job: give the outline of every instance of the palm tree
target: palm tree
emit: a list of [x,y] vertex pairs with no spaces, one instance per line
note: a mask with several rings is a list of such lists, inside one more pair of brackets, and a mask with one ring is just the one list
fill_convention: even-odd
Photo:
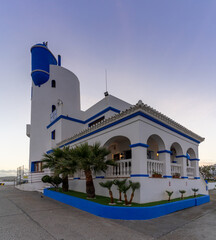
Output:
[[43,164],[43,168],[48,168],[54,172],[54,176],[59,176],[61,173],[62,177],[62,190],[64,191],[68,191],[69,186],[68,181],[68,176],[69,174],[73,174],[76,171],[77,167],[77,163],[74,158],[73,159],[70,153],[70,148],[68,147],[64,147],[63,149],[57,148],[51,150],[53,151],[49,154],[45,154],[43,155],[44,157],[42,160]]
[[125,184],[127,179],[121,180],[119,180],[115,179],[114,181],[114,185],[116,185],[119,192],[119,198],[118,202],[122,202],[122,194],[120,193],[122,193],[121,189],[121,185],[124,185]]
[[166,194],[167,192],[169,199],[168,197],[168,201],[171,201],[171,196],[173,193],[173,191],[166,191]]
[[109,151],[104,147],[100,147],[100,143],[96,143],[92,146],[88,145],[88,143],[85,143],[78,146],[77,146],[73,149],[71,149],[71,152],[72,158],[76,158],[78,164],[78,168],[84,171],[86,179],[86,189],[87,197],[90,198],[95,198],[95,190],[92,175],[92,171],[98,172],[100,171],[104,171],[107,169],[107,165],[111,164],[111,162],[109,161],[105,161],[105,156],[109,155]]
[[103,187],[108,189],[109,190],[110,200],[110,204],[114,204],[113,195],[111,190],[112,184],[113,186],[114,181],[107,181],[103,183],[103,182],[98,183]]
[[181,194],[181,199],[184,199],[183,195],[185,195],[183,194],[187,192],[184,190],[179,190],[179,191]]
[[133,199],[135,190],[140,188],[140,183],[138,182],[133,183],[132,181],[129,181],[130,186],[132,190],[131,197],[129,203],[130,204],[131,204]]
[[129,189],[130,189],[131,185],[128,185],[125,183],[121,185],[120,188],[121,192],[125,193],[124,194],[125,201],[125,205],[128,205],[127,194],[126,194]]
[[193,193],[194,191],[194,197],[196,197],[196,191],[197,193],[199,189],[193,188],[192,189]]

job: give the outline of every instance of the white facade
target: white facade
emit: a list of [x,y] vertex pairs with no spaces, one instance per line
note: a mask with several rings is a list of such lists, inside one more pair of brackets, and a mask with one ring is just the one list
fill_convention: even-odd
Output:
[[[198,146],[204,139],[155,110],[139,101],[136,105],[132,105],[121,100],[111,95],[107,95],[100,101],[86,111],[81,111],[80,106],[80,101],[79,80],[73,73],[60,66],[54,65],[50,65],[49,74],[49,80],[40,86],[33,85],[31,117],[31,125],[27,129],[27,135],[30,136],[30,163],[31,175],[38,174],[39,166],[43,153],[49,153],[53,147],[62,147],[68,145],[72,147],[85,142],[92,144],[99,142],[108,148],[111,152],[110,156],[118,163],[117,167],[109,167],[105,174],[98,174],[94,176],[95,180],[96,194],[108,195],[106,191],[100,187],[98,183],[107,179],[120,178],[128,178],[133,181],[139,181],[142,187],[135,193],[135,201],[141,203],[160,200],[166,198],[165,191],[170,190],[174,191],[174,198],[179,196],[179,190],[186,190],[186,195],[192,195],[192,188],[199,188],[199,193],[208,194],[205,182],[200,178],[199,171],[199,165]],[[85,191],[85,182],[83,173],[79,172],[70,181],[70,188],[79,191]],[[162,178],[153,178],[155,172],[162,175]],[[55,80],[55,87],[52,87],[52,80]],[[52,109],[54,104],[56,110]],[[45,174],[41,171],[41,176]],[[172,178],[176,176],[180,178]]]

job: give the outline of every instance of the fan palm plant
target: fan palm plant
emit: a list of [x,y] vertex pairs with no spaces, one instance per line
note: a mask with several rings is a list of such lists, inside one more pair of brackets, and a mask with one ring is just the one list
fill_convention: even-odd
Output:
[[192,191],[194,192],[194,196],[195,198],[197,194],[195,193],[197,193],[199,189],[193,188],[192,187]]
[[129,181],[130,186],[132,190],[131,196],[129,202],[129,204],[131,204],[133,199],[135,190],[140,188],[140,183],[138,182],[133,183],[132,181]]
[[168,201],[171,201],[171,197],[173,193],[173,191],[168,191],[167,189],[166,193],[168,194]]
[[184,190],[179,190],[179,191],[181,194],[181,199],[184,199],[184,196],[183,195],[187,192]]
[[88,145],[88,143],[85,143],[78,146],[77,146],[73,149],[71,149],[71,153],[72,157],[76,159],[78,164],[78,168],[84,171],[86,179],[86,189],[87,197],[90,198],[95,198],[95,189],[92,176],[92,172],[95,171],[95,172],[104,171],[104,173],[107,168],[107,164],[108,165],[112,163],[109,161],[105,161],[105,157],[109,154],[109,151],[104,147],[100,147],[100,143],[96,143],[92,146]]
[[54,172],[54,176],[59,176],[61,173],[62,177],[62,187],[63,191],[68,191],[68,176],[69,174],[73,174],[76,171],[77,167],[77,163],[73,157],[71,156],[69,147],[64,147],[63,149],[57,148],[53,149],[51,153],[42,155],[44,156],[42,160],[43,164],[43,168],[48,168]]
[[119,180],[115,179],[113,183],[115,184],[113,185],[116,185],[119,192],[119,198],[118,202],[122,202],[122,196],[121,185],[124,185],[125,184],[127,179],[121,180]]
[[108,189],[109,190],[110,200],[110,204],[114,204],[113,194],[112,193],[111,188],[114,182],[112,181],[107,181],[103,183],[103,182],[98,183],[103,187]]
[[126,182],[120,186],[121,193],[122,191],[124,193],[125,205],[129,205],[128,204],[127,194],[126,194],[129,189],[130,189],[131,185],[127,185]]

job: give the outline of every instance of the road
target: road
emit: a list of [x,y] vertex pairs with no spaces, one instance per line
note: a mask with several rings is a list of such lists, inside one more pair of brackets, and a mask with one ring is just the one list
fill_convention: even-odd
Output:
[[0,186],[0,240],[129,240],[133,239],[138,240],[154,239],[167,240],[185,240],[183,239],[198,240],[204,239],[211,240],[216,240],[216,191],[211,191],[211,202],[206,204],[177,212],[156,219],[148,220],[132,221],[114,220],[101,218],[80,210],[45,197],[41,197],[41,194],[37,192],[27,192],[21,191],[11,186]]

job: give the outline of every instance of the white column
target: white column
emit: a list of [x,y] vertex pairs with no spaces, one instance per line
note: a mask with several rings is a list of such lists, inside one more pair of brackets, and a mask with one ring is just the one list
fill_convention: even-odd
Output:
[[188,178],[187,173],[187,156],[185,155],[180,155],[175,157],[178,158],[180,163],[181,163],[181,178]]
[[195,179],[199,179],[200,178],[199,167],[199,159],[190,159],[191,163],[191,166],[194,167],[194,177]]
[[131,173],[131,177],[148,177],[147,170],[147,151],[148,145],[147,145],[143,143],[138,143],[130,145],[130,146],[132,150],[132,163],[131,161],[132,166]]
[[171,151],[167,150],[161,150],[163,151],[158,151],[159,157],[159,161],[162,161],[163,163],[163,177],[165,178],[169,178],[173,177],[171,175],[171,170],[170,157]]

